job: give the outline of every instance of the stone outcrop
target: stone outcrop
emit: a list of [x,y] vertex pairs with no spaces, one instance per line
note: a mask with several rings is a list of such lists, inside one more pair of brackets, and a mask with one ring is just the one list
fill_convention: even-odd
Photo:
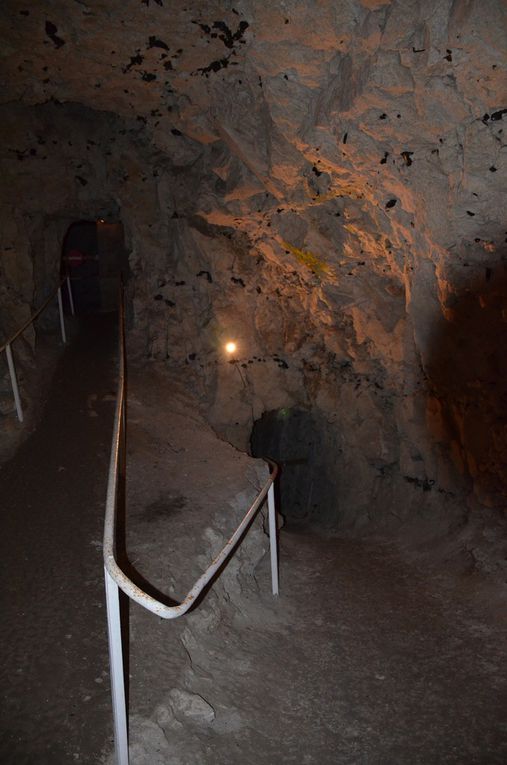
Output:
[[[245,449],[255,419],[280,408],[312,410],[331,427],[337,483],[337,520],[352,527],[402,521],[426,513],[439,529],[461,522],[469,510],[501,510],[506,486],[505,385],[505,234],[502,212],[505,201],[505,4],[500,0],[356,0],[268,3],[257,0],[188,3],[159,0],[32,4],[9,0],[1,6],[3,55],[1,186],[2,243],[0,300],[5,329],[18,322],[58,270],[60,241],[71,220],[108,213],[122,218],[130,251],[131,348],[177,367],[199,394],[211,422],[222,436]],[[222,350],[226,339],[236,340],[238,352],[232,360]]]

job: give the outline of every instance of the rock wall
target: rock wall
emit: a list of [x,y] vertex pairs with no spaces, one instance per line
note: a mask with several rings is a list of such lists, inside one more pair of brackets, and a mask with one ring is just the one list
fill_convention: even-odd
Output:
[[[253,424],[264,412],[287,407],[311,408],[335,429],[336,472],[344,476],[337,499],[339,521],[352,527],[428,514],[438,528],[461,522],[466,509],[501,508],[506,478],[504,357],[505,233],[501,216],[505,174],[506,10],[503,0],[357,0],[269,3],[253,0],[232,3],[113,0],[97,5],[56,1],[31,5],[9,0],[1,8],[4,46],[2,215],[5,246],[2,252],[2,308],[17,322],[32,299],[36,275],[54,271],[58,236],[67,221],[113,207],[123,219],[131,251],[132,349],[172,364],[196,389],[217,432],[244,449]],[[43,270],[35,243],[53,236]],[[222,344],[232,338],[239,344],[235,359],[226,358]]]

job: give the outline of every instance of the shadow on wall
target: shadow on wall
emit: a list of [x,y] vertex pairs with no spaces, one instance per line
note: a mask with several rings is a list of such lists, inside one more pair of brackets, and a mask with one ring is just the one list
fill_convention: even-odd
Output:
[[470,481],[477,499],[486,506],[504,508],[507,494],[507,254],[488,255],[480,266],[463,264],[463,270],[468,272],[461,286],[447,302],[446,317],[441,319],[436,329],[425,368],[429,379],[430,395],[427,420],[432,436],[450,455],[464,482]]

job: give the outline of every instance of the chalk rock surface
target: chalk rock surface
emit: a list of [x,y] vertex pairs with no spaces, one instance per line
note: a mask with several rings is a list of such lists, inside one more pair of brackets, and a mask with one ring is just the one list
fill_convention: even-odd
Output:
[[[58,268],[62,236],[72,220],[103,215],[122,218],[130,247],[131,347],[185,371],[217,432],[244,449],[254,421],[267,411],[309,409],[330,428],[327,472],[332,472],[337,521],[357,529],[372,521],[386,524],[425,514],[440,528],[462,523],[468,512],[502,507],[506,484],[505,230],[506,6],[502,0],[390,0],[187,2],[166,0],[28,3],[6,0],[0,9],[4,82],[1,94],[0,217],[3,235],[0,263],[0,311],[4,332],[18,324]],[[239,345],[235,359],[226,358],[222,344],[232,338]]]

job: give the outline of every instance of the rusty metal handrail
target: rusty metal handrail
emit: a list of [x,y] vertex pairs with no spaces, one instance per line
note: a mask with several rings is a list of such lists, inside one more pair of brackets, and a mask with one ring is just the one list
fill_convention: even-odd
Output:
[[123,651],[119,597],[119,590],[143,607],[165,620],[177,618],[188,612],[198,597],[212,580],[233,551],[267,496],[268,502],[272,589],[274,595],[278,595],[278,567],[276,514],[274,494],[274,481],[278,472],[278,465],[266,459],[271,468],[270,475],[246,514],[226,544],[189,591],[185,598],[176,605],[168,605],[148,594],[135,584],[123,570],[116,559],[116,525],[119,470],[122,451],[125,441],[125,421],[126,415],[124,298],[123,288],[120,284],[119,313],[119,357],[118,386],[108,480],[104,529],[103,548],[111,673],[111,682],[117,765],[129,765],[127,723],[127,713],[125,697]]

